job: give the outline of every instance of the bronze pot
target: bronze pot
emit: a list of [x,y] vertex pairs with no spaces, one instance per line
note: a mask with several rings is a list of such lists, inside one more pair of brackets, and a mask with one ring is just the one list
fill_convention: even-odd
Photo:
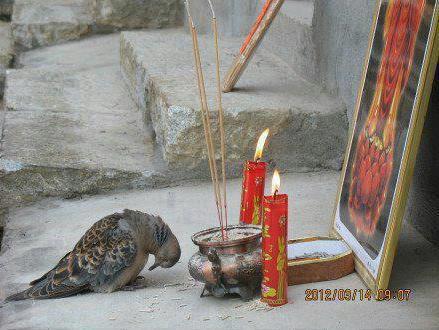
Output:
[[[206,290],[215,297],[221,297],[228,293],[236,293],[240,295],[242,299],[247,300],[251,299],[260,288],[262,277],[261,240],[261,229],[259,226],[241,225],[234,225],[227,228],[228,240],[211,240],[212,236],[218,236],[222,233],[220,228],[213,228],[195,233],[192,237],[192,241],[199,247],[199,251],[194,254],[189,261],[189,271],[192,277],[196,280],[205,283],[201,298]],[[234,238],[238,233],[240,238]]]

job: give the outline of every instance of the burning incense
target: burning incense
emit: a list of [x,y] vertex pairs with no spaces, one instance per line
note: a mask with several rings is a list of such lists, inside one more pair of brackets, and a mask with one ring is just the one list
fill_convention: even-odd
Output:
[[224,117],[224,113],[222,105],[221,79],[220,74],[220,61],[218,41],[218,30],[215,12],[211,0],[208,0],[211,9],[212,15],[212,27],[214,35],[214,39],[216,58],[216,65],[217,99],[217,107],[219,120],[221,151],[221,156],[223,192],[224,219],[225,223],[226,229],[228,225],[227,195],[226,183],[225,160],[225,140]]
[[223,212],[221,197],[221,193],[218,179],[218,175],[215,156],[215,151],[212,139],[209,111],[207,103],[203,71],[202,71],[200,55],[198,41],[197,32],[190,13],[189,2],[186,0],[185,2],[188,18],[193,44],[193,49],[197,78],[201,107],[204,131],[207,149],[210,172],[214,190],[215,200],[217,208],[218,218],[222,234],[222,238],[224,241],[225,235],[222,212]]

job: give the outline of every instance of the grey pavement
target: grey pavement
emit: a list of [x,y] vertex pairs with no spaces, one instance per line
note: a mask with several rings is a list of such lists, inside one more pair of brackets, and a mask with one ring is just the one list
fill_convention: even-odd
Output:
[[[10,210],[5,229],[5,236],[0,257],[0,299],[17,290],[25,288],[27,282],[39,276],[50,267],[71,248],[90,225],[104,215],[126,208],[138,209],[161,215],[169,224],[179,239],[182,247],[181,261],[171,269],[158,269],[150,272],[145,269],[141,274],[146,277],[147,287],[133,292],[118,292],[110,294],[86,294],[63,299],[40,301],[26,301],[7,304],[0,308],[1,329],[136,329],[178,328],[185,329],[218,328],[236,329],[249,328],[267,329],[304,328],[350,329],[359,328],[382,328],[393,329],[416,328],[437,328],[439,321],[439,306],[437,302],[439,291],[439,271],[438,248],[429,243],[409,225],[404,225],[390,285],[392,289],[410,288],[412,293],[408,302],[345,301],[341,302],[305,302],[304,297],[306,288],[327,289],[343,288],[366,289],[359,277],[354,273],[340,280],[293,286],[288,289],[289,303],[282,307],[270,310],[265,308],[256,300],[245,303],[234,297],[220,299],[209,297],[200,299],[201,286],[190,279],[187,268],[187,261],[196,250],[190,239],[191,234],[202,229],[215,225],[215,213],[211,185],[207,183],[189,183],[183,186],[145,191],[133,191],[73,200],[47,199],[31,206]],[[334,171],[321,173],[281,175],[282,184],[281,190],[290,195],[289,228],[290,238],[314,235],[326,235],[328,231],[339,173]],[[229,184],[229,200],[232,222],[237,222],[238,217],[241,182],[233,179]]]

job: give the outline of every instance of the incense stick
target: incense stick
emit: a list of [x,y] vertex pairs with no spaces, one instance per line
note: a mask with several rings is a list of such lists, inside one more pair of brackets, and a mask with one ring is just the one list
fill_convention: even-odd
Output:
[[210,112],[208,108],[206,95],[205,88],[204,77],[201,66],[201,61],[199,52],[199,48],[197,35],[195,30],[194,38],[197,55],[198,65],[197,63],[199,73],[201,89],[202,101],[203,105],[202,107],[203,115],[205,119],[205,132],[207,139],[208,148],[209,156],[213,174],[213,179],[214,189],[218,206],[218,209],[221,227],[224,236],[224,233],[222,211],[221,193],[219,184],[217,167],[216,162],[214,145],[213,143],[211,130],[210,119]]
[[225,150],[225,141],[224,118],[224,113],[222,105],[221,76],[220,78],[220,60],[218,40],[218,30],[216,18],[213,5],[212,6],[211,0],[208,0],[212,13],[212,24],[214,36],[214,40],[216,57],[216,71],[217,93],[217,103],[219,122],[220,133],[221,149],[222,174],[223,192],[224,219],[226,229],[228,226],[228,220],[227,199],[226,178],[225,163],[226,159]]
[[220,188],[219,186],[214,147],[212,139],[209,111],[207,103],[206,96],[204,77],[202,70],[199,49],[197,33],[190,12],[188,0],[186,0],[185,3],[187,11],[189,24],[193,43],[193,48],[199,93],[200,98],[204,132],[206,141],[209,165],[211,177],[214,188],[215,202],[216,202],[218,217],[221,229],[222,238],[224,241],[224,228],[222,216],[222,206]]

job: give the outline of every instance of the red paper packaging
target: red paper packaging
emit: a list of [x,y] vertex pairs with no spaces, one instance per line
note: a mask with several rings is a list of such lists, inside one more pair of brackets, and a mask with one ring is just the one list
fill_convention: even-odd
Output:
[[267,163],[258,161],[247,161],[244,165],[243,173],[242,194],[241,198],[240,219],[240,224],[246,224],[261,225],[263,213],[262,203],[264,195],[266,170]]
[[261,288],[262,294],[262,301],[272,306],[279,306],[288,303],[287,296],[288,281],[287,272],[287,252],[288,212],[288,197],[285,193],[281,195],[265,196],[263,201],[264,215],[262,230],[262,243],[263,277]]

